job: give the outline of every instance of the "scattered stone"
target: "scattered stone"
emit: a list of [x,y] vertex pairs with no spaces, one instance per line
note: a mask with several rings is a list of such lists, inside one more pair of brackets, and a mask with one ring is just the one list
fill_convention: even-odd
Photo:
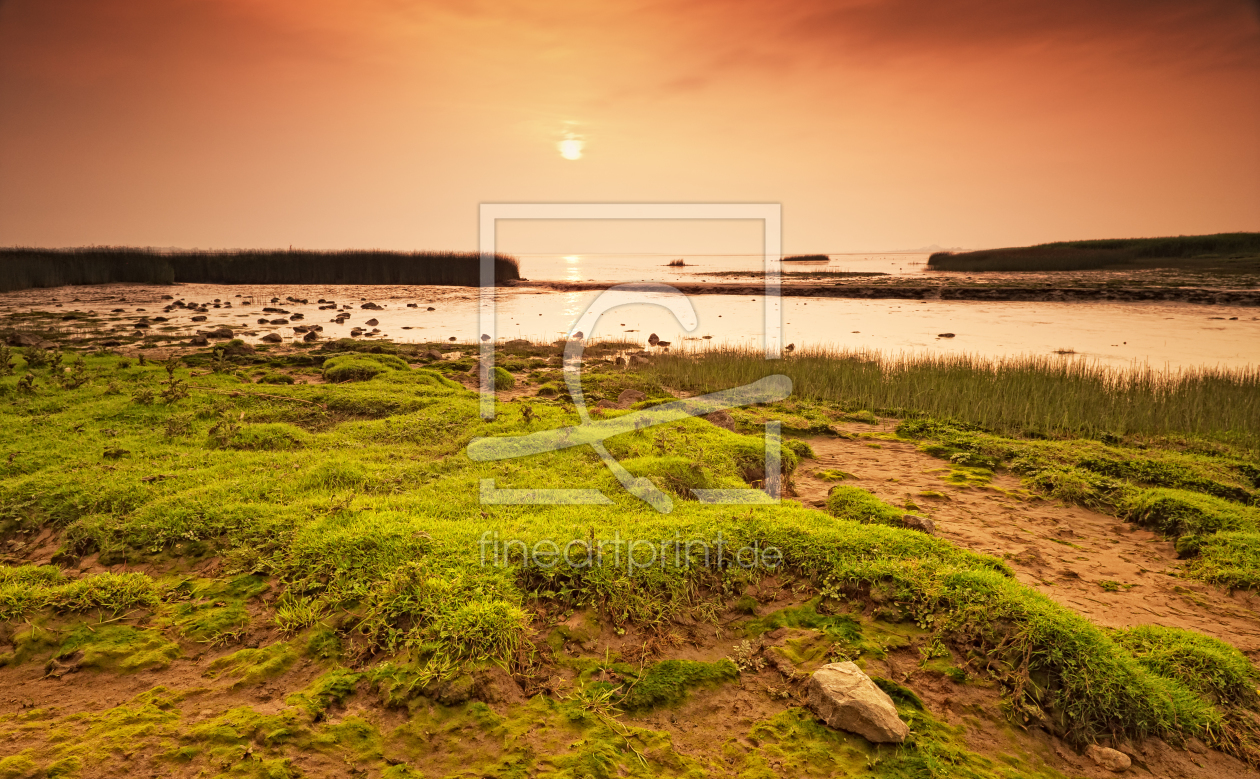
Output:
[[1117,750],[1092,744],[1086,751],[1086,756],[1090,758],[1094,763],[1103,768],[1117,773],[1127,770],[1131,765],[1131,759],[1123,753]]
[[626,389],[621,392],[617,399],[617,406],[624,409],[629,407],[633,404],[645,400],[647,396],[642,392],[631,389]]
[[428,311],[432,311],[437,310],[433,307],[427,307],[426,310]]
[[135,323],[132,327],[139,329],[146,329],[150,327],[149,323],[145,321],[141,321]]
[[261,341],[268,343],[281,343],[283,339],[281,336],[275,333],[269,333],[261,338]]
[[907,737],[910,728],[898,717],[892,699],[852,662],[826,664],[813,673],[808,684],[808,705],[829,727],[859,734],[872,743],[900,743]]
[[907,529],[919,531],[933,536],[935,529],[933,520],[915,515],[908,514],[902,516],[902,526]]
[[365,324],[370,327],[375,326],[379,324],[378,319],[373,318],[366,321]]
[[209,341],[205,336],[200,334],[192,337],[189,342],[190,345],[203,347],[208,345]]
[[941,333],[936,337],[941,338],[952,338],[956,337],[954,333]]
[[432,349],[429,349],[422,354],[421,357],[428,360],[442,360],[443,358],[442,354],[436,350]]
[[288,324],[290,320],[283,318],[279,318],[275,319],[269,320],[269,324],[277,325],[281,325]]
[[207,320],[207,316],[203,315],[192,316],[191,321],[196,322],[202,322]]
[[653,332],[649,335],[648,339],[648,343],[653,346],[655,346],[659,343],[659,339],[658,335]]
[[227,327],[220,327],[205,333],[209,338],[216,339],[230,339],[234,337],[233,331]]
[[303,337],[303,342],[313,342],[317,340],[319,336],[316,332],[312,331],[308,331]]
[[299,320],[304,319],[304,315],[300,313],[292,313],[289,318],[292,320]]
[[361,309],[374,310],[380,310],[381,306],[373,302],[367,302],[360,306]]

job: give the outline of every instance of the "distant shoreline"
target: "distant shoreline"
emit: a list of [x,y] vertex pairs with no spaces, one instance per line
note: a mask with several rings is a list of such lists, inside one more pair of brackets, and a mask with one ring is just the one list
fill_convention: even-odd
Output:
[[[793,283],[782,283],[779,294],[784,297],[974,301],[1155,302],[1182,302],[1210,305],[1260,306],[1260,290],[1242,290],[1172,287],[1122,287],[1020,286],[981,285],[973,286],[953,286],[942,284],[900,285],[872,285]],[[653,282],[578,282],[521,280],[506,285],[515,289],[527,288],[565,292],[609,289],[614,286],[633,289],[639,286],[648,290]],[[713,295],[758,296],[766,293],[762,284],[715,282],[711,283],[671,283],[672,287],[688,295]]]

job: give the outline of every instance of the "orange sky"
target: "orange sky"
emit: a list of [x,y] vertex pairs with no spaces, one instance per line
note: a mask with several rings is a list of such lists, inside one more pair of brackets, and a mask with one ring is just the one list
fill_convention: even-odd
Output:
[[[475,248],[477,203],[527,201],[781,201],[786,250],[834,252],[944,245],[974,248],[1078,238],[1260,230],[1260,10],[1246,0],[936,0],[806,0],[787,2],[524,0],[504,3],[389,0],[0,0],[0,245],[122,244],[190,247]],[[581,159],[565,160],[557,148],[567,134],[583,144]],[[544,240],[519,249],[547,250]]]

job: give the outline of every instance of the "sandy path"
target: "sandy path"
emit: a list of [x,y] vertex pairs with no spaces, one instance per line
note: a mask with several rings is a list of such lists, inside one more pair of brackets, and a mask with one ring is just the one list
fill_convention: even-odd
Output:
[[[1260,659],[1260,596],[1249,592],[1232,593],[1194,580],[1176,577],[1180,564],[1172,543],[1149,531],[1107,515],[1022,493],[1019,478],[1000,472],[989,487],[957,487],[946,482],[947,464],[918,450],[913,444],[826,436],[809,439],[818,459],[804,461],[794,480],[802,504],[821,507],[832,484],[812,475],[819,469],[840,469],[857,477],[844,480],[899,506],[909,497],[921,508],[916,513],[933,518],[939,536],[965,548],[1004,558],[1015,571],[1019,580],[1104,627],[1123,627],[1151,623],[1195,630],[1229,642],[1255,659]],[[948,498],[921,497],[921,491],[943,492]],[[1107,580],[1121,584],[1113,593],[1099,584]],[[853,432],[873,431],[879,428],[852,425]]]

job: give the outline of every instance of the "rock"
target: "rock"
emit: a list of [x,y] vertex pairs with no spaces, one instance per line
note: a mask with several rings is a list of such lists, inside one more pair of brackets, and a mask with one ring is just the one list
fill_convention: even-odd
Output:
[[294,313],[289,316],[290,320],[299,320],[304,319],[304,315],[300,313]]
[[312,331],[308,331],[303,337],[303,342],[313,342],[317,340],[319,336],[316,332]]
[[373,302],[367,302],[360,306],[361,309],[376,310],[380,310],[381,306]]
[[201,335],[196,335],[190,339],[189,344],[193,346],[207,346],[209,342],[205,336]]
[[207,316],[203,315],[192,316],[191,321],[198,322],[202,322],[207,320]]
[[941,338],[952,338],[957,337],[952,333],[941,333],[936,337]]
[[902,526],[907,529],[919,531],[930,535],[934,535],[934,523],[931,519],[914,515],[907,514],[902,516]]
[[650,360],[647,358],[640,355],[632,355],[630,358],[630,365],[643,365],[650,364]]
[[626,389],[621,392],[617,399],[617,406],[624,409],[635,403],[645,400],[646,398],[645,393],[631,389]]
[[261,338],[261,341],[268,343],[281,343],[283,339],[281,336],[275,333],[269,333]]
[[424,359],[431,360],[443,360],[443,354],[434,349],[429,349],[421,355]]
[[432,311],[437,310],[433,307],[427,307],[426,310],[428,311]]
[[138,329],[146,329],[150,327],[149,323],[145,321],[139,321],[141,322],[136,322],[133,326]]
[[233,331],[227,327],[219,327],[207,333],[208,337],[215,339],[231,339],[234,335]]
[[375,326],[379,324],[378,319],[373,318],[366,321],[365,324],[368,326]]
[[417,308],[419,304],[413,303],[409,303],[408,302],[407,307],[413,308]]
[[813,673],[808,684],[808,705],[829,727],[858,734],[873,743],[900,743],[908,736],[909,728],[898,716],[891,698],[852,662],[826,664]]
[[38,346],[42,340],[38,337],[23,333],[16,333],[9,336],[7,340],[8,346],[29,347]]
[[[269,320],[269,324],[277,325],[281,325],[288,324],[290,320],[283,318],[278,318]],[[258,323],[262,324],[265,323],[261,321]]]
[[657,334],[651,333],[648,338],[648,343],[653,346],[656,346],[659,342],[659,338]]
[[1090,758],[1094,763],[1103,768],[1115,772],[1123,772],[1131,766],[1131,759],[1123,753],[1117,750],[1092,744],[1086,751],[1086,756]]

